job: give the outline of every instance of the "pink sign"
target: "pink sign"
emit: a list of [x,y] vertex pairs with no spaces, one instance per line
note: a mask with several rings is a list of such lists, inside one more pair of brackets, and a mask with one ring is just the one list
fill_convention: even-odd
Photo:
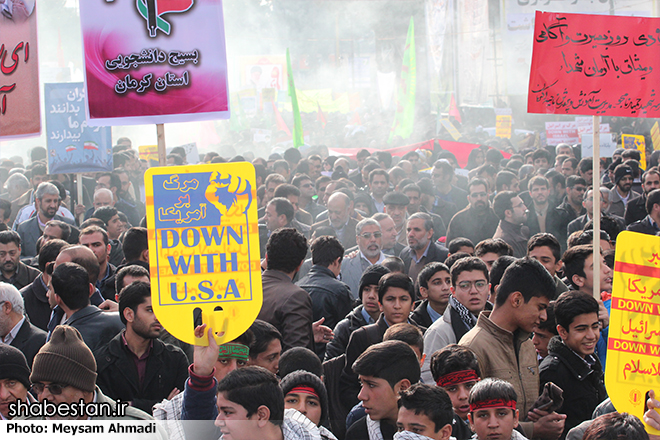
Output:
[[3,139],[35,136],[39,135],[41,127],[40,118],[39,84],[37,48],[37,22],[35,0],[15,0],[11,2],[1,2],[0,8],[0,135]]
[[87,0],[79,3],[83,35],[89,125],[114,125],[181,122],[229,118],[226,52],[221,0]]

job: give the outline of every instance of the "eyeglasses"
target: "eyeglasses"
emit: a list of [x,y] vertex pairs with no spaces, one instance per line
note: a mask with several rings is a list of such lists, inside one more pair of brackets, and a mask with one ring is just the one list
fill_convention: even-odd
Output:
[[483,280],[478,280],[476,281],[463,281],[458,283],[458,288],[465,291],[470,290],[471,290],[472,286],[473,286],[478,290],[480,290],[484,289],[487,285],[487,281]]
[[373,233],[364,233],[359,235],[359,237],[366,239],[371,239],[372,235],[373,235],[374,238],[379,238],[383,235],[382,234],[381,232],[375,232]]
[[70,385],[51,383],[53,384],[46,385],[39,383],[34,383],[32,386],[32,390],[37,394],[42,394],[46,388],[53,395],[58,395],[62,394],[63,390]]

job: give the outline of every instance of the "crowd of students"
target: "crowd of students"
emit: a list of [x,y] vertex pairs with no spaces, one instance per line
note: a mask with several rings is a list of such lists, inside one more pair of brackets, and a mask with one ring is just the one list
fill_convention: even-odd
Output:
[[[258,318],[242,336],[219,346],[205,323],[194,330],[197,338],[208,337],[208,346],[189,346],[164,330],[153,312],[149,282],[149,257],[141,175],[144,167],[127,139],[115,146],[116,170],[85,179],[86,204],[73,207],[67,202],[78,197],[67,176],[48,176],[39,151],[26,169],[8,161],[0,162],[0,179],[5,174],[5,196],[0,195],[4,231],[0,235],[0,418],[9,419],[11,402],[104,403],[112,408],[127,402],[123,418],[163,420],[160,435],[179,440],[212,439],[437,439],[479,440],[648,438],[640,419],[660,429],[659,403],[650,389],[645,414],[619,414],[609,398],[604,383],[615,246],[618,233],[625,229],[655,235],[660,221],[660,173],[652,155],[643,171],[638,150],[617,150],[611,159],[602,160],[601,205],[593,207],[593,160],[580,157],[579,146],[568,145],[519,151],[505,159],[500,150],[484,146],[473,149],[466,169],[461,169],[453,153],[441,149],[409,151],[400,158],[383,151],[360,150],[355,157],[330,157],[324,148],[291,149],[265,157],[205,155],[204,163],[252,161],[256,174],[262,266],[263,305]],[[603,214],[598,241],[591,230],[594,208]],[[193,161],[178,150],[167,158],[172,165]],[[596,299],[592,293],[596,277],[603,292]],[[600,261],[594,261],[594,246],[601,246]]]

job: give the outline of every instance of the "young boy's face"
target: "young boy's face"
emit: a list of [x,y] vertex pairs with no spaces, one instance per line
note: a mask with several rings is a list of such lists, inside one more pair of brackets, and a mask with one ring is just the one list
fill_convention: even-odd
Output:
[[451,291],[451,278],[449,272],[442,270],[432,275],[428,282],[428,288],[420,287],[420,291],[424,291],[425,296],[433,303],[440,305],[444,307],[448,304]]
[[568,330],[558,325],[558,331],[560,336],[566,345],[583,358],[594,353],[596,345],[600,336],[600,327],[597,313],[585,313],[575,317],[573,321],[569,326]]
[[478,410],[468,415],[472,431],[476,433],[478,440],[511,440],[512,431],[518,426],[518,410],[512,410],[511,408],[501,407],[499,408],[490,408]]
[[469,409],[469,405],[468,400],[470,391],[477,383],[477,381],[470,381],[465,383],[453,384],[443,387],[451,399],[453,410],[462,420],[467,420]]
[[535,328],[532,340],[537,353],[541,358],[547,357],[548,353],[548,344],[550,340],[554,335],[554,334],[548,331],[539,328]]
[[285,404],[285,409],[295,409],[307,417],[311,421],[317,426],[321,423],[322,409],[319,398],[314,395],[303,393],[295,393],[291,392],[286,395],[284,400]]
[[436,433],[435,428],[435,424],[425,413],[415,414],[415,410],[408,409],[402,406],[398,411],[397,426],[399,431],[408,431],[437,440],[447,440],[451,436],[452,430],[451,424],[448,424],[441,428]]
[[387,380],[370,376],[359,375],[359,379],[361,384],[361,389],[357,397],[362,403],[366,413],[374,420],[381,420],[386,419],[395,422],[398,414],[398,393],[401,381],[393,389]]
[[223,440],[250,440],[254,438],[255,432],[258,432],[257,419],[257,414],[253,414],[251,417],[247,418],[247,410],[241,405],[226,399],[224,393],[220,392],[217,396],[218,415],[215,421],[215,425],[221,429]]
[[407,322],[414,305],[410,294],[407,290],[397,287],[390,287],[386,291],[380,304],[380,309],[389,325]]

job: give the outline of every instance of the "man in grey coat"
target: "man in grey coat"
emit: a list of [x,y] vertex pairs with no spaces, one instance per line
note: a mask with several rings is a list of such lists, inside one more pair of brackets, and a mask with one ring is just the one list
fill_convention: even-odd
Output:
[[358,254],[351,258],[345,258],[342,264],[341,271],[341,280],[348,285],[351,291],[351,295],[354,300],[358,297],[360,279],[364,271],[373,264],[381,264],[387,256],[381,251],[381,244],[382,234],[380,225],[375,219],[367,218],[359,222],[356,226],[356,239],[358,247]]

